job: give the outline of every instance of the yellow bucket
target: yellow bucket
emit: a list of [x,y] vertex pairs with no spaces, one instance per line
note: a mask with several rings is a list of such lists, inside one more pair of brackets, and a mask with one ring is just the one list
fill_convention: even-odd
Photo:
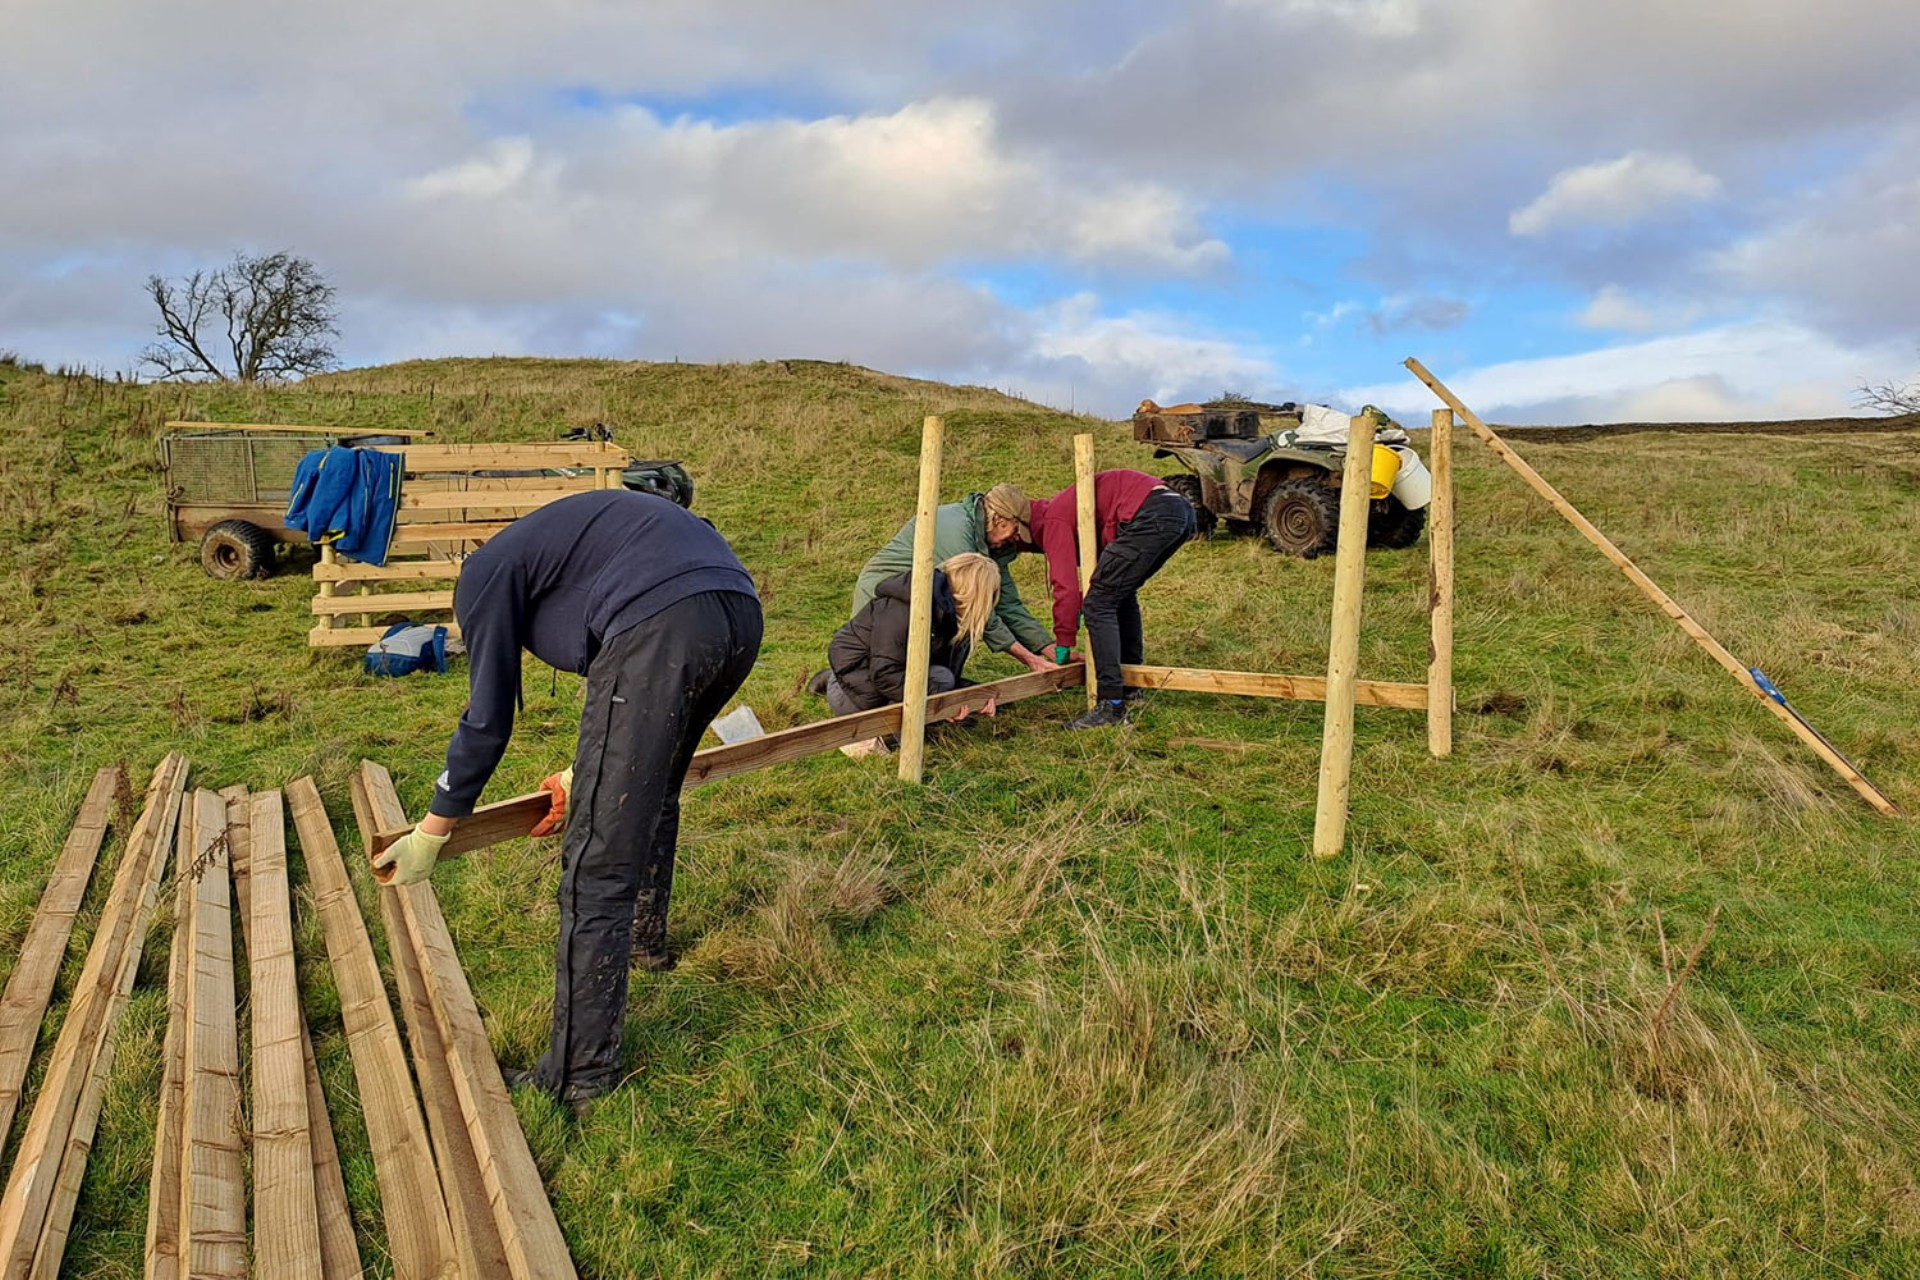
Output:
[[1388,496],[1401,468],[1401,459],[1393,449],[1375,443],[1373,447],[1371,482],[1371,497],[1377,500]]

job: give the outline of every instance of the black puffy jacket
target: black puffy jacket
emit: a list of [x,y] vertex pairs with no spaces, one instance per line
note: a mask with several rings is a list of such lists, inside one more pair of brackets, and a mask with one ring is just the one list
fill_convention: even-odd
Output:
[[[880,583],[872,600],[838,631],[829,647],[828,660],[840,684],[865,710],[903,701],[911,607],[911,572],[894,575]],[[957,605],[946,573],[936,570],[934,576],[930,666],[949,668],[957,678],[968,656],[971,644],[959,634]]]

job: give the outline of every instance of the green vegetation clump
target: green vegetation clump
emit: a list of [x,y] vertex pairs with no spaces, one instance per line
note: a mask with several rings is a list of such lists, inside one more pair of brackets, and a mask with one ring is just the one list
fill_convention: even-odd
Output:
[[[1348,853],[1326,864],[1308,857],[1321,721],[1319,706],[1159,693],[1125,732],[1062,735],[1074,694],[938,733],[924,789],[900,786],[889,761],[824,756],[699,788],[688,800],[673,921],[678,971],[635,975],[627,1039],[632,1079],[579,1124],[535,1098],[516,1103],[583,1275],[1831,1276],[1919,1274],[1920,841],[1911,822],[1880,820],[1495,460],[1461,442],[1456,755],[1431,760],[1419,715],[1360,708]],[[921,416],[946,415],[948,497],[1007,478],[1045,494],[1070,480],[1072,432],[1094,429],[1103,466],[1155,466],[1125,431],[999,396],[809,361],[720,366],[495,359],[422,362],[317,377],[287,389],[134,386],[0,365],[0,956],[15,951],[92,771],[125,758],[138,786],[169,747],[193,759],[195,785],[271,787],[310,772],[351,847],[346,775],[363,755],[388,764],[409,807],[422,808],[465,693],[461,676],[380,681],[360,675],[355,652],[311,651],[305,560],[265,581],[213,582],[165,534],[156,441],[169,417],[435,430],[451,441],[539,440],[600,420],[640,456],[685,459],[709,515],[762,584],[769,639],[744,696],[771,729],[827,714],[800,686],[843,617],[857,565],[911,513]],[[1920,605],[1912,596],[1920,449],[1913,435],[1691,437],[1654,433],[1523,446],[1542,471],[1735,652],[1760,666],[1900,804],[1920,811]],[[1280,559],[1244,538],[1187,546],[1143,594],[1150,661],[1311,675],[1324,668],[1332,562]],[[557,843],[516,841],[443,869],[436,881],[500,1060],[527,1066],[544,1047],[552,989]],[[171,917],[163,907],[149,941],[68,1253],[69,1275],[134,1274],[141,1256]],[[366,1259],[384,1275],[380,1207],[330,976],[294,842],[298,963]],[[1426,661],[1426,557],[1418,550],[1370,555],[1362,674],[1420,681]],[[490,796],[529,790],[570,755],[583,682],[529,672],[521,725]],[[72,982],[108,876],[97,875],[61,988]],[[1021,562],[1022,591],[1044,601],[1042,566]]]

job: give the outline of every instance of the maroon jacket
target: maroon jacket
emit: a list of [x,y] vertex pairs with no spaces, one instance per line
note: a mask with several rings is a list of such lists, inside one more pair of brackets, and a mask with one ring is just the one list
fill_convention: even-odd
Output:
[[[1030,528],[1035,546],[1046,555],[1053,602],[1054,635],[1056,644],[1071,647],[1077,638],[1082,601],[1079,585],[1076,490],[1071,485],[1050,499],[1031,500]],[[1157,477],[1130,469],[1100,472],[1095,476],[1096,552],[1116,538],[1119,525],[1133,518],[1148,495],[1164,485]]]

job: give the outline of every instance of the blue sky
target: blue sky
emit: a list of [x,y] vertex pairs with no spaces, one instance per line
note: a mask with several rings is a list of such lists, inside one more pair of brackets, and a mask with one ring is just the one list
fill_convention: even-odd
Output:
[[1920,377],[1920,78],[1910,74],[1920,12],[1909,0],[1665,0],[1577,6],[1561,0],[1217,0],[943,6],[874,0],[660,0],[535,7],[496,0],[342,3],[298,16],[215,0],[164,6],[93,0],[11,16],[0,73],[0,348],[46,362],[129,370],[151,333],[144,278],[215,265],[237,249],[288,249],[313,259],[340,289],[342,360],[355,365],[434,355],[543,354],[698,360],[816,357],[1007,389],[1117,417],[1138,401],[1238,392],[1423,414],[1431,402],[1398,364],[1416,354],[1496,419],[1543,422],[1800,416],[1848,411],[1858,384]]

